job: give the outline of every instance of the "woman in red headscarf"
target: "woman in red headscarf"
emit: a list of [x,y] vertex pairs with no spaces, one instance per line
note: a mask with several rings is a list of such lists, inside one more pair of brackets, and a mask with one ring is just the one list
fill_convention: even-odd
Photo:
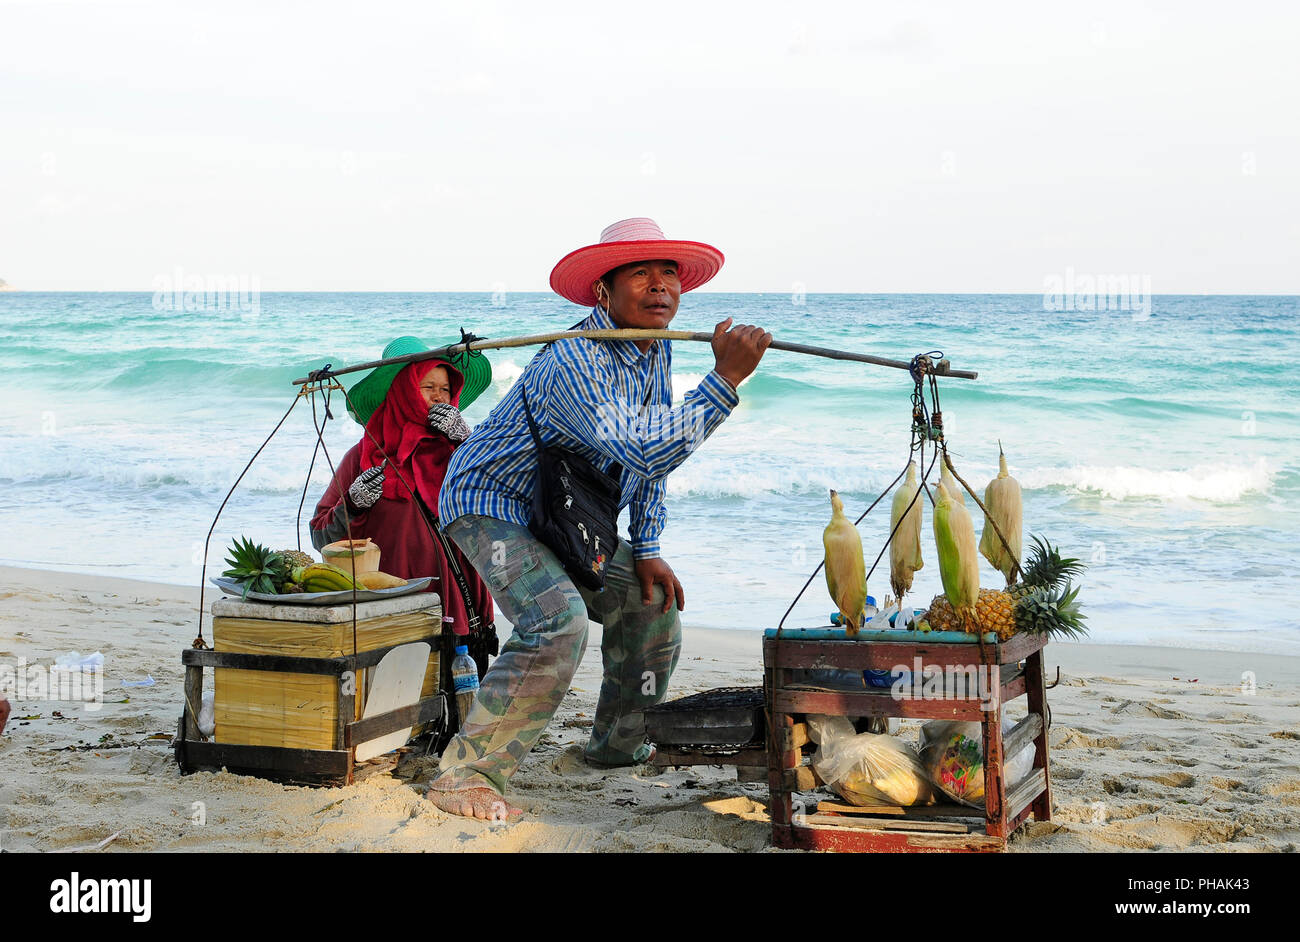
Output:
[[[381,571],[406,579],[436,576],[429,590],[438,592],[452,631],[461,636],[493,623],[493,601],[481,578],[455,545],[431,533],[438,511],[438,494],[453,451],[470,433],[457,408],[465,379],[449,361],[428,360],[405,365],[393,378],[385,396],[366,421],[362,439],[345,454],[311,521],[312,540],[317,549],[337,540],[370,538],[381,547]],[[467,591],[463,590],[447,556],[451,552]]]

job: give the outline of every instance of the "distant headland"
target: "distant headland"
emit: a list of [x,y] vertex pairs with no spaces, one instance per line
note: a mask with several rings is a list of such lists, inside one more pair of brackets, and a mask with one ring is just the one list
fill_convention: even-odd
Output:
[[8,284],[4,279],[0,278],[0,291],[14,291],[18,290],[13,286]]

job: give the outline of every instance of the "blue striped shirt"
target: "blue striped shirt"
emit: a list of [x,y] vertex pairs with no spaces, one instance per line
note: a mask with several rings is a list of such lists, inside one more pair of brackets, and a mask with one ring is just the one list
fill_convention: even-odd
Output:
[[[522,389],[527,391],[529,408],[545,445],[558,444],[579,454],[608,474],[616,462],[622,465],[620,508],[630,507],[630,539],[635,559],[659,557],[659,537],[665,525],[665,479],[726,419],[740,399],[734,387],[712,370],[675,410],[671,406],[671,341],[657,340],[643,354],[633,341],[571,338],[552,342],[535,356],[515,383],[453,455],[439,495],[439,514],[444,525],[465,514],[483,515],[528,526],[538,467],[536,450],[523,409]],[[617,327],[603,309],[597,306],[578,329],[608,329]]]

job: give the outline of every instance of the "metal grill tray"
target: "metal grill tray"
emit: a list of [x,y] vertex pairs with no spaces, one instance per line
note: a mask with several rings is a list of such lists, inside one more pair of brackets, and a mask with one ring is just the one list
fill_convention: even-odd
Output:
[[[246,600],[280,604],[313,605],[323,606],[328,605],[351,604],[354,594],[352,589],[328,592],[271,594],[255,592],[247,593]],[[409,580],[406,585],[383,589],[359,589],[355,591],[355,601],[360,602],[375,601],[408,595],[425,590],[435,577],[430,576]],[[241,583],[225,577],[210,577],[210,581],[229,595],[239,599],[244,599]]]
[[765,729],[763,687],[729,687],[717,688],[647,708],[644,715],[650,740],[661,746],[690,747],[724,747],[737,748],[764,741]]

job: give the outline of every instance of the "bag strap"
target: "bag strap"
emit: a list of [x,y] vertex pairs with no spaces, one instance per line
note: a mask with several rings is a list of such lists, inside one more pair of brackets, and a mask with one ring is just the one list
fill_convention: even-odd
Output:
[[[521,395],[526,419],[539,456],[544,453],[545,448],[528,403],[525,380],[521,375],[520,382]],[[653,393],[655,379],[652,365],[651,374],[649,378],[639,413],[638,418],[642,417],[649,403]],[[616,462],[611,471],[617,470],[618,474],[607,474],[611,477],[620,478],[623,470],[621,463]],[[553,341],[544,345],[534,357],[540,357]],[[658,348],[657,344],[651,348],[654,361],[657,364],[657,354]],[[568,330],[576,329],[586,322],[587,318],[583,318]]]
[[526,390],[521,379],[521,391],[525,414],[528,423],[529,429],[539,454],[543,453],[544,447],[541,437],[528,405]]
[[432,530],[439,543],[464,600],[467,615],[469,635],[478,635],[481,630],[481,620],[475,609],[474,600],[467,581],[458,563],[451,544],[442,531],[439,520],[426,504],[421,495],[417,492],[415,496],[426,518],[432,523]]
[[[537,427],[529,408],[524,377],[522,375],[519,380],[523,404],[526,418],[539,455],[544,452],[544,446]],[[534,356],[534,360],[538,360],[554,341],[549,341]],[[588,320],[584,318],[572,326],[567,330],[575,330]]]
[[653,391],[655,378],[654,371],[654,367],[657,363],[658,346],[656,342],[651,348],[653,362],[651,368],[650,375],[641,407],[639,417],[643,416],[646,408],[648,405]]

